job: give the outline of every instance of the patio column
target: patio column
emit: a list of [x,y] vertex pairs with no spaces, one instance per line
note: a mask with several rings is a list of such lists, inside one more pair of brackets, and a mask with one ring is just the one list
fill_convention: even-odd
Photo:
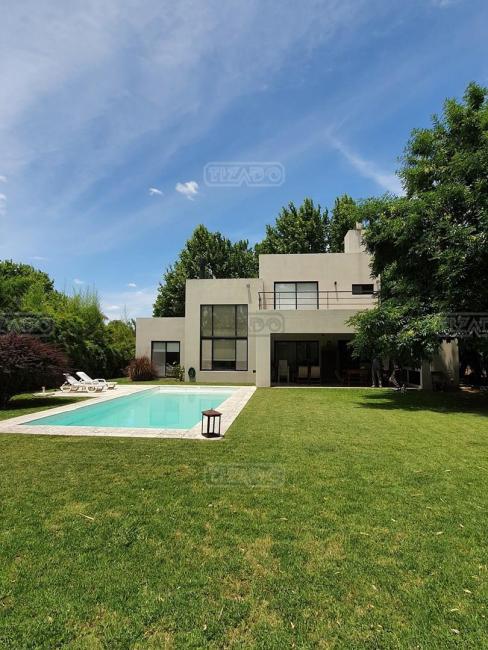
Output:
[[270,334],[256,335],[256,385],[259,387],[269,387],[271,384],[271,353]]

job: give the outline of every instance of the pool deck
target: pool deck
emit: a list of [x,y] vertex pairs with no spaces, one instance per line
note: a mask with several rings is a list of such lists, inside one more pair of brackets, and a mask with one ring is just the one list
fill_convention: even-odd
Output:
[[222,438],[206,438],[201,435],[201,421],[189,429],[141,428],[122,428],[83,426],[33,425],[26,424],[35,419],[68,412],[82,408],[87,405],[109,401],[143,391],[153,390],[158,388],[164,392],[207,392],[233,389],[234,393],[217,408],[222,413],[221,430],[222,437],[256,390],[254,386],[237,387],[229,386],[190,386],[152,385],[150,386],[119,386],[115,389],[98,393],[64,393],[58,392],[46,394],[50,397],[54,396],[73,397],[89,397],[80,404],[71,404],[8,419],[0,422],[0,433],[39,435],[83,436],[147,438],[165,438],[203,440],[222,440]]

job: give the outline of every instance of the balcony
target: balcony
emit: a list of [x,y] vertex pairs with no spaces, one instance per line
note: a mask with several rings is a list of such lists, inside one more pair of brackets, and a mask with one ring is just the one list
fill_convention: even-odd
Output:
[[291,310],[295,311],[300,310],[347,310],[358,311],[374,307],[377,303],[378,299],[378,293],[357,293],[350,291],[312,291],[308,292],[304,291],[295,292],[279,291],[264,291],[259,293],[259,310]]

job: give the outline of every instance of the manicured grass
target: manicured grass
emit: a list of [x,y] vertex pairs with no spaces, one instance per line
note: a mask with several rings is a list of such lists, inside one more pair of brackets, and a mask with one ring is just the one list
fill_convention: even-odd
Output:
[[7,410],[0,410],[0,421],[6,419],[17,417],[42,410],[70,404],[77,403],[90,398],[78,397],[54,397],[50,395],[43,397],[38,397],[31,395],[19,395],[12,399]]
[[484,396],[441,394],[400,394],[362,389],[259,389],[222,442],[164,440],[1,436],[0,646],[8,648],[345,648],[487,648],[488,544],[486,529],[488,505],[488,405]]

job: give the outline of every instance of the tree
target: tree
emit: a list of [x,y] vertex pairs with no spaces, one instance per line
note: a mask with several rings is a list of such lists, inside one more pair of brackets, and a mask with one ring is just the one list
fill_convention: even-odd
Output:
[[283,207],[273,226],[266,224],[266,235],[262,242],[256,245],[256,254],[277,253],[287,254],[296,253],[322,253],[328,251],[328,213],[326,209],[322,210],[320,205],[315,206],[312,199],[306,198],[301,206],[297,208],[293,202],[289,203],[287,207]]
[[14,395],[41,389],[42,385],[53,386],[62,382],[62,373],[68,368],[68,361],[64,354],[57,348],[32,336],[12,334],[0,336],[0,408],[5,409],[9,401]]
[[128,338],[125,342],[119,339],[116,332],[106,324],[106,319],[101,310],[96,292],[89,289],[69,295],[54,289],[54,284],[50,277],[45,273],[25,264],[19,264],[9,261],[0,261],[0,325],[2,332],[41,335],[45,341],[57,345],[67,354],[71,366],[78,370],[82,369],[89,373],[107,377],[120,376],[122,370],[134,355],[134,351],[129,355],[128,350],[131,346],[128,340],[133,334],[118,332],[122,338]]
[[354,229],[357,221],[359,217],[358,210],[356,203],[349,195],[345,194],[336,198],[331,214],[329,229],[329,252],[335,253],[344,252],[344,238],[348,230]]
[[0,262],[0,310],[7,312],[15,312],[21,310],[21,304],[25,294],[35,286],[41,294],[47,294],[54,291],[54,286],[53,282],[46,273],[26,264],[16,263],[11,260],[4,260]]
[[253,250],[249,248],[248,242],[244,240],[233,243],[218,232],[210,232],[204,225],[199,225],[195,230],[180,253],[177,261],[166,270],[163,280],[159,287],[153,310],[153,316],[183,316],[185,304],[185,284],[187,279],[236,278],[246,278],[257,277],[257,261]]
[[418,361],[422,355],[428,357],[432,354],[432,337],[440,335],[442,317],[451,312],[485,312],[488,299],[488,90],[475,84],[468,84],[462,103],[452,99],[445,101],[442,117],[434,116],[432,128],[414,130],[405,150],[400,173],[407,195],[399,198],[385,197],[367,202],[360,209],[361,216],[368,224],[365,234],[366,245],[373,256],[373,275],[381,275],[381,305],[370,314],[360,314],[351,321],[360,329],[354,345],[356,355],[364,353],[362,342],[367,327],[375,329],[378,341],[396,332],[397,341],[412,339],[411,358]]
[[109,374],[112,376],[121,376],[125,371],[130,361],[135,357],[135,327],[133,321],[121,320],[113,320],[108,323],[106,327],[106,331],[109,347]]

